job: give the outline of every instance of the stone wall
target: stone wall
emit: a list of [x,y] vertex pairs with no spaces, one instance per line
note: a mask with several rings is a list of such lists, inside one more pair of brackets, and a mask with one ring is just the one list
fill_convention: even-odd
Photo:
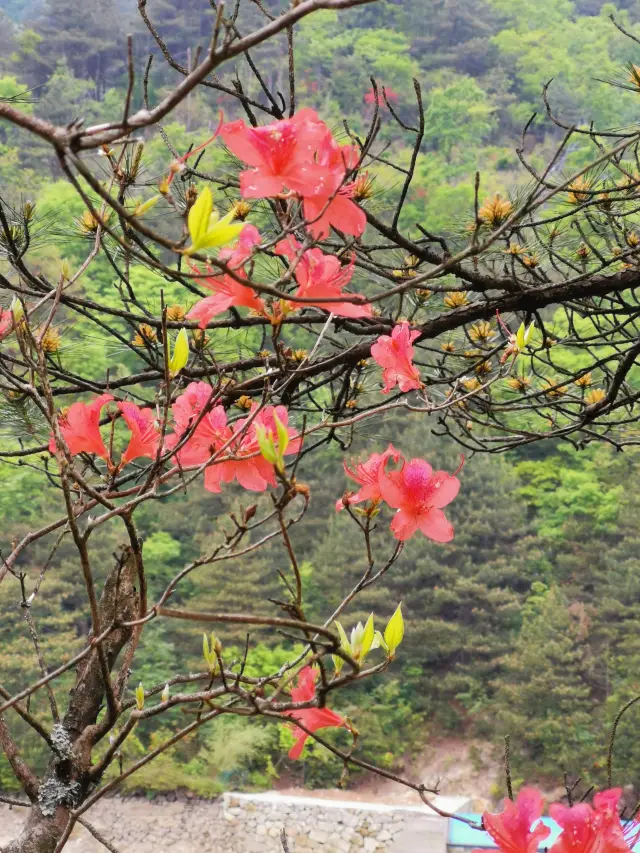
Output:
[[282,827],[286,829],[292,853],[446,853],[447,821],[430,812],[426,807],[411,807],[361,803],[350,801],[325,800],[309,797],[283,797],[273,793],[254,795],[226,793],[224,797],[224,818],[235,830],[230,853],[283,853],[279,838]]
[[[227,793],[219,800],[148,801],[140,798],[102,800],[90,810],[87,818],[120,853],[194,853],[283,853],[279,837],[282,827],[286,829],[291,853],[446,853],[447,822],[422,807],[397,806],[303,797],[286,797],[275,794],[241,794]],[[26,809],[0,805],[0,849],[17,835],[26,816]],[[77,827],[64,853],[105,853],[105,848],[82,827]]]

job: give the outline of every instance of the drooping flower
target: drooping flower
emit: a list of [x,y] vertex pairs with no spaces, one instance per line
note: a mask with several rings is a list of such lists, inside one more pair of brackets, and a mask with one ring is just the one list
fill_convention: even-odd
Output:
[[427,461],[417,458],[409,461],[403,461],[399,470],[387,471],[386,464],[379,469],[379,489],[383,500],[397,511],[391,525],[391,529],[398,540],[403,541],[408,540],[419,530],[430,539],[442,543],[450,541],[454,534],[453,527],[442,511],[458,494],[460,483],[456,476],[443,471],[434,472]]
[[121,458],[121,463],[126,463],[136,458],[143,457],[154,459],[156,456],[160,434],[151,409],[143,409],[131,402],[123,402],[117,404],[127,425],[132,433],[127,447]]
[[240,174],[240,189],[244,198],[259,198],[276,196],[286,188],[301,195],[311,193],[323,177],[323,169],[316,164],[314,156],[329,130],[312,109],[303,109],[290,118],[261,127],[249,127],[241,120],[225,125],[221,130],[222,139],[233,154],[252,168]]
[[[327,708],[307,708],[284,712],[295,721],[299,721],[307,729],[312,732],[325,728],[348,728],[348,724],[341,716]],[[292,700],[297,703],[310,702],[316,698],[316,690],[315,683],[318,671],[313,670],[310,666],[306,666],[299,672],[297,684],[291,691]],[[289,757],[295,760],[300,758],[309,734],[301,729],[297,729],[295,743],[289,752]]]
[[381,335],[371,348],[371,355],[378,365],[383,368],[383,378],[385,385],[382,393],[387,393],[397,384],[401,392],[422,388],[419,371],[413,364],[414,353],[413,342],[420,335],[420,331],[411,331],[409,323],[401,323],[394,327],[391,336]]
[[[264,303],[251,287],[243,285],[228,274],[216,274],[212,268],[208,268],[212,275],[204,279],[198,280],[215,294],[197,302],[186,315],[188,319],[198,320],[201,328],[205,329],[211,319],[231,307],[246,307],[261,314],[265,308]],[[237,245],[233,250],[227,249],[220,252],[219,258],[227,263],[237,276],[246,278],[243,266],[250,257],[253,247],[260,243],[260,234],[253,225],[244,225]],[[192,264],[191,269],[197,273],[201,271]]]
[[[320,249],[307,250],[299,257],[301,245],[295,238],[290,237],[279,242],[275,248],[276,253],[286,257],[291,263],[295,263],[294,275],[299,286],[294,295],[310,299],[334,298],[342,296],[344,287],[351,281],[355,262],[353,258],[348,265],[343,266],[337,257],[323,253]],[[294,303],[295,307],[301,308],[312,305],[340,316],[351,317],[372,316],[372,305],[346,302],[326,302],[306,303]]]
[[[100,415],[103,407],[114,399],[111,394],[102,394],[90,403],[78,402],[74,403],[63,413],[59,416],[58,421],[61,434],[69,449],[71,455],[76,455],[83,452],[95,454],[105,459],[109,459],[109,453],[101,436],[99,426]],[[50,452],[56,453],[56,443],[53,433],[51,433],[49,445]]]
[[532,825],[541,817],[543,809],[543,797],[538,790],[531,788],[521,789],[515,802],[505,798],[503,812],[496,814],[485,812],[482,817],[484,827],[496,843],[501,853],[535,853],[539,843],[549,835],[550,829],[539,821],[532,830]]
[[379,476],[388,459],[392,459],[396,464],[402,455],[390,443],[387,450],[382,453],[373,453],[365,462],[352,463],[350,467],[345,460],[343,464],[345,473],[359,485],[360,489],[354,494],[347,493],[335,503],[338,511],[343,510],[346,504],[350,505],[367,501],[377,501],[381,499],[381,495],[379,483]]
[[593,806],[586,803],[579,803],[571,807],[557,803],[550,806],[550,816],[562,827],[562,832],[551,848],[550,853],[628,853],[629,849],[619,817],[617,806],[623,790],[618,788],[597,793],[593,799]]

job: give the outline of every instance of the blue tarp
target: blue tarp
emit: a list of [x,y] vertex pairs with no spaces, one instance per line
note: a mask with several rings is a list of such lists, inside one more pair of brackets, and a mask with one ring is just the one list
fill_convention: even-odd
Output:
[[[488,833],[475,829],[460,821],[450,818],[448,828],[448,846],[453,847],[496,849],[496,845]],[[542,822],[551,829],[551,834],[538,846],[540,850],[550,847],[560,833],[560,827],[551,818],[543,817]],[[481,814],[462,814],[459,816],[467,818],[479,823],[481,819]],[[640,852],[640,845],[636,845],[636,851]]]
[[[448,846],[472,849],[496,849],[496,844],[487,833],[473,828],[462,822],[451,818],[448,824]],[[549,817],[542,817],[542,821],[551,831],[549,836],[540,843],[538,849],[543,850],[549,848],[557,838],[561,831],[559,825]],[[481,814],[461,814],[461,816],[480,824]],[[633,848],[633,853],[640,853],[640,840]]]

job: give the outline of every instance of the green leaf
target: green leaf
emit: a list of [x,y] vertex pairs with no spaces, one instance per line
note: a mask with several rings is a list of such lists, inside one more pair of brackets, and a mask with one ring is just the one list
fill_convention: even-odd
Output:
[[178,333],[174,347],[173,354],[169,361],[169,370],[172,377],[185,367],[189,358],[189,341],[186,329],[182,328]]
[[156,195],[149,199],[145,202],[137,204],[133,212],[133,216],[139,217],[143,216],[146,212],[154,207],[162,197],[161,195]]
[[265,427],[256,424],[255,429],[255,434],[261,454],[265,460],[271,464],[275,464],[278,460],[278,457],[272,433],[267,431]]
[[350,655],[352,655],[352,648],[345,631],[341,624],[336,621],[334,623],[337,629],[340,640],[340,645],[343,650]]
[[389,621],[385,630],[384,638],[387,648],[389,659],[393,659],[395,655],[396,650],[403,640],[404,634],[404,624],[401,607],[400,603]]
[[371,650],[375,635],[374,622],[374,618],[373,613],[371,613],[365,625],[361,643],[361,653],[360,660],[363,661],[369,652]]
[[278,417],[278,416],[274,411],[274,422],[276,427],[278,442],[278,452],[280,456],[284,456],[290,441],[287,428]]
[[143,710],[145,702],[145,695],[144,688],[142,682],[140,682],[135,692],[136,706],[139,711]]
[[209,223],[213,209],[213,198],[209,188],[205,187],[199,194],[188,215],[188,228],[192,243],[192,250],[197,251],[201,246],[209,227]]

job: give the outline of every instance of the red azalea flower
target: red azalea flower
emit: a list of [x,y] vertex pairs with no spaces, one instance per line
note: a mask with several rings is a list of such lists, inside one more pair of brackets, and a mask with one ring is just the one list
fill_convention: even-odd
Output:
[[130,401],[117,404],[125,421],[131,432],[131,437],[127,447],[122,456],[121,462],[126,463],[138,457],[147,457],[155,460],[159,439],[159,432],[155,423],[154,412],[150,409],[142,409]]
[[354,236],[362,236],[366,227],[366,216],[363,210],[352,201],[354,185],[343,183],[347,172],[356,168],[359,162],[359,154],[357,149],[350,145],[339,146],[336,142],[328,130],[316,155],[317,164],[325,171],[322,178],[311,191],[303,194],[303,210],[308,229],[315,239],[323,239],[329,235],[331,227]]
[[387,393],[397,384],[401,392],[420,389],[422,385],[419,371],[413,364],[414,352],[413,341],[420,335],[420,331],[411,331],[409,323],[405,322],[394,326],[391,336],[381,335],[371,348],[371,355],[378,365],[383,368],[383,379],[385,383],[382,393]]
[[179,462],[184,467],[201,465],[206,461],[232,437],[232,431],[228,425],[226,412],[222,406],[215,406],[206,412],[194,429],[194,425],[210,401],[213,394],[212,388],[206,382],[192,382],[176,400],[172,407],[175,430],[174,434],[167,436],[165,440],[166,449],[174,449],[186,433],[193,429],[193,433],[175,454]]
[[[221,492],[221,483],[230,483],[235,479],[244,489],[260,492],[277,485],[275,467],[261,455],[256,433],[256,427],[261,427],[275,435],[276,429],[274,413],[287,429],[290,441],[284,455],[297,453],[300,446],[300,439],[293,428],[288,428],[288,412],[284,406],[267,406],[259,412],[251,422],[245,434],[241,435],[249,418],[244,418],[233,424],[233,432],[239,436],[239,440],[231,445],[229,452],[234,458],[210,466],[205,472],[205,488],[213,492]],[[253,404],[251,412],[257,407]]]
[[593,807],[585,803],[579,803],[571,807],[556,803],[550,806],[550,816],[563,828],[561,834],[551,848],[550,853],[627,853],[630,849],[625,839],[617,808],[623,790],[618,788],[598,793],[593,797]]
[[536,853],[539,842],[549,835],[550,829],[541,822],[531,829],[533,823],[541,817],[543,809],[543,797],[538,790],[531,788],[523,788],[519,793],[515,803],[508,799],[504,799],[504,807],[502,813],[498,814],[484,813],[482,817],[484,827],[498,846],[501,853]]
[[224,142],[233,154],[253,168],[240,174],[241,193],[245,197],[259,198],[277,196],[285,188],[302,195],[312,192],[322,179],[324,170],[316,164],[314,157],[324,137],[330,132],[313,110],[304,109],[291,118],[275,122],[263,127],[249,127],[241,120],[224,126],[220,132]]
[[359,154],[353,146],[341,146],[336,143],[327,125],[320,120],[314,110],[304,109],[291,118],[256,128],[247,127],[243,120],[222,127],[221,136],[232,153],[252,167],[239,175],[242,196],[260,198],[277,196],[286,188],[303,198],[304,213],[311,233],[317,240],[327,236],[332,226],[347,234],[361,236],[366,226],[366,215],[351,199],[353,188],[344,184],[345,175],[358,164]]
[[[200,328],[206,328],[211,319],[231,307],[246,307],[260,313],[266,309],[264,303],[251,287],[243,285],[227,274],[216,274],[212,268],[208,267],[212,276],[197,280],[213,292],[214,296],[206,297],[196,303],[187,314],[187,319],[198,319]],[[220,259],[226,261],[231,269],[242,278],[246,277],[242,267],[252,254],[253,247],[259,244],[261,239],[259,232],[253,225],[247,224],[242,231],[235,249],[223,249],[219,255]],[[196,273],[201,272],[194,264],[190,268]]]
[[352,463],[351,468],[347,463],[343,462],[345,473],[362,487],[356,493],[339,499],[336,503],[336,509],[339,511],[345,508],[345,500],[349,505],[367,501],[376,501],[381,499],[379,480],[380,471],[383,470],[388,459],[392,459],[396,464],[402,455],[390,444],[384,453],[374,453],[364,462]]
[[453,527],[442,511],[458,494],[460,483],[456,476],[443,471],[433,472],[429,463],[422,459],[413,459],[408,462],[404,462],[399,470],[387,472],[384,465],[379,470],[379,487],[382,498],[393,508],[398,510],[391,525],[391,529],[398,540],[403,541],[408,540],[419,530],[430,539],[442,543],[450,541],[454,534]]
[[[72,404],[58,419],[60,430],[72,456],[84,452],[91,453],[108,460],[109,454],[100,433],[99,426],[100,414],[103,407],[115,398],[110,394],[103,394],[90,403],[77,402]],[[56,443],[52,432],[50,437],[49,448],[51,453],[56,453]]]
[[[227,413],[219,404],[205,414],[183,446],[177,450],[176,455],[181,465],[186,467],[202,465],[232,438],[237,436],[223,453],[222,460],[214,462],[205,469],[204,488],[215,493],[221,492],[221,484],[236,480],[243,488],[253,491],[264,491],[270,485],[274,487],[277,483],[274,465],[268,462],[260,453],[255,427],[260,426],[276,434],[275,413],[283,425],[288,426],[288,412],[284,406],[268,406],[260,411],[243,434],[248,418],[240,419],[231,426],[227,425]],[[167,437],[164,445],[169,449],[173,449],[191,428],[211,398],[212,390],[205,382],[193,382],[172,406],[175,429],[175,433]],[[285,455],[296,453],[300,446],[300,439],[293,428],[288,428],[290,442]]]
[[[298,260],[301,245],[293,236],[279,242],[275,248],[276,253],[284,256],[292,263],[296,263],[294,274],[299,286],[295,295],[311,299],[341,296],[344,288],[351,280],[355,263],[354,259],[346,266],[342,266],[338,258],[324,253],[319,249],[306,250]],[[352,303],[330,302],[319,302],[317,303],[292,303],[299,309],[312,305],[340,316],[351,317],[372,316],[372,309],[370,305]]]
[[331,226],[344,233],[358,237],[362,236],[366,227],[366,216],[363,210],[352,200],[353,190],[353,183],[341,187],[330,201],[331,194],[327,196],[304,196],[304,210],[305,220],[309,223],[308,228],[313,237],[318,240],[326,238],[329,234]]
[[13,314],[11,309],[4,309],[0,308],[0,339],[4,337],[13,327]]
[[[330,727],[338,728],[343,727],[348,728],[346,721],[336,713],[327,708],[308,708],[284,712],[289,716],[301,723],[311,732]],[[299,672],[297,686],[291,689],[292,700],[297,703],[314,701],[316,697],[315,683],[318,671],[313,670],[310,666],[306,666]],[[289,757],[294,760],[300,758],[305,744],[309,736],[307,732],[300,729],[296,731],[296,742],[289,752]]]

